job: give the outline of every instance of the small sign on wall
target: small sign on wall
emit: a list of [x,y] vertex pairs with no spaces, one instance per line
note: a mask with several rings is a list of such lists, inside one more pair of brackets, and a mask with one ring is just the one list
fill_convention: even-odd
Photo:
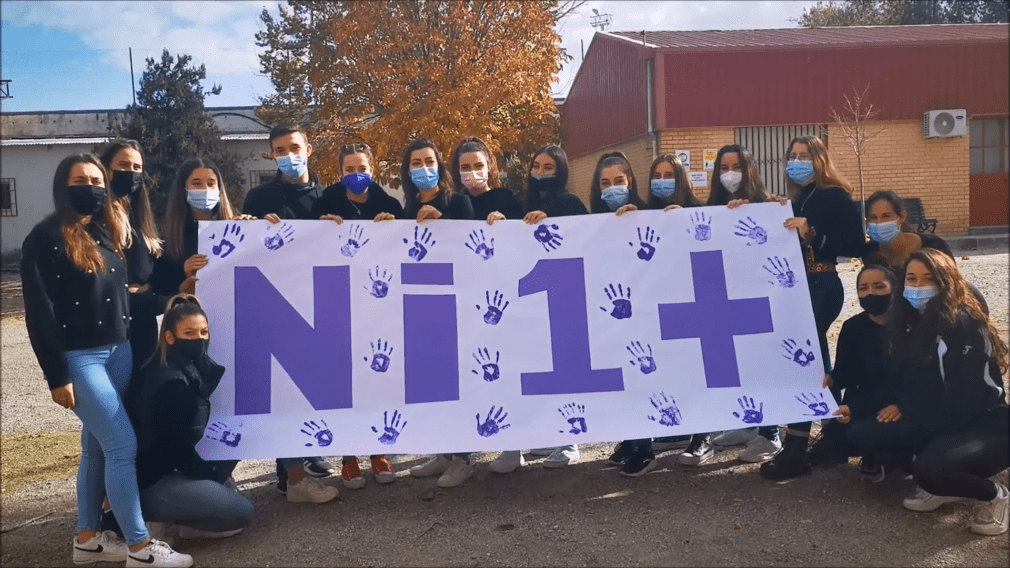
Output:
[[703,171],[699,171],[695,172],[690,172],[688,173],[692,188],[703,188],[708,186],[707,172]]
[[685,169],[690,170],[691,164],[691,154],[690,150],[675,150],[674,153],[682,164],[684,165]]
[[714,164],[718,151],[715,149],[704,149],[703,152],[703,169],[707,171],[712,171],[714,168]]

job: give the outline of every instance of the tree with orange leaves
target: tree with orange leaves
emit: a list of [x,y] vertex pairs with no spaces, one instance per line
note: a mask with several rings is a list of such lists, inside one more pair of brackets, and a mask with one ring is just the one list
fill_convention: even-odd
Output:
[[306,125],[315,148],[314,167],[325,179],[339,179],[336,149],[343,143],[362,142],[371,145],[378,161],[375,178],[396,188],[402,150],[419,135],[433,140],[447,156],[459,139],[479,135],[507,164],[514,163],[523,171],[536,148],[559,140],[559,119],[550,89],[567,57],[554,24],[583,4],[579,1],[447,0],[360,2],[316,2],[290,0],[275,19],[265,11],[261,17],[266,29],[257,35],[257,44],[268,49],[261,56],[261,68],[273,80],[277,93],[262,100],[261,117],[270,122],[288,121]]

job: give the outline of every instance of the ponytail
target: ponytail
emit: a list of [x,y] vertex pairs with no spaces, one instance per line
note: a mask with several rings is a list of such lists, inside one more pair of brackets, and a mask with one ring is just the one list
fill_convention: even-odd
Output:
[[203,309],[199,300],[196,296],[188,294],[179,294],[170,298],[167,303],[159,333],[158,350],[162,365],[167,364],[167,357],[168,345],[165,340],[165,333],[169,331],[175,334],[178,323],[187,317],[200,315],[206,318],[206,314]]

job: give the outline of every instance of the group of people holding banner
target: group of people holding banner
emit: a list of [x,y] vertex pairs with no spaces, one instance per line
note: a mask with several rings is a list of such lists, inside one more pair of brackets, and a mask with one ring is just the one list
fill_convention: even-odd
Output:
[[[972,531],[990,536],[1008,531],[1008,488],[990,478],[1008,467],[1008,411],[1002,379],[1008,364],[1008,348],[989,319],[984,300],[959,272],[943,239],[907,231],[900,197],[889,191],[876,192],[866,201],[869,243],[847,185],[836,172],[823,141],[813,136],[791,141],[785,173],[788,199],[767,193],[748,149],[734,144],[719,149],[706,202],[694,195],[684,166],[673,154],[656,157],[641,185],[627,158],[620,152],[604,153],[596,165],[586,205],[568,189],[569,163],[563,148],[552,144],[537,152],[530,164],[524,201],[501,183],[494,154],[480,138],[463,139],[446,162],[435,144],[422,137],[404,149],[400,174],[406,202],[402,204],[372,179],[376,160],[367,144],[350,144],[339,149],[340,181],[325,188],[309,167],[313,149],[302,129],[278,125],[268,138],[279,171],[271,181],[248,191],[241,214],[230,205],[219,168],[204,157],[183,162],[169,190],[166,216],[159,232],[151,211],[142,147],[133,140],[113,140],[100,155],[73,155],[60,162],[53,181],[55,209],[24,241],[21,271],[28,334],[55,402],[74,411],[82,421],[82,455],[77,485],[78,520],[73,549],[75,563],[125,560],[128,566],[191,566],[192,559],[151,536],[152,523],[171,523],[178,538],[219,538],[236,534],[251,521],[253,505],[234,488],[234,462],[205,462],[194,447],[209,429],[210,399],[225,370],[207,355],[211,329],[194,290],[202,268],[212,261],[197,251],[197,221],[265,219],[374,220],[409,219],[522,220],[533,225],[551,217],[591,214],[629,215],[638,210],[714,206],[739,207],[773,200],[794,209],[784,227],[795,230],[802,247],[827,386],[840,405],[833,419],[822,423],[820,439],[810,445],[811,422],[788,424],[781,440],[778,426],[671,438],[627,440],[618,443],[609,459],[627,477],[640,477],[656,467],[656,452],[680,448],[679,463],[697,467],[713,459],[716,446],[744,445],[738,459],[759,465],[763,478],[782,480],[809,474],[815,465],[844,463],[858,456],[864,478],[877,483],[896,468],[912,474],[920,490],[903,505],[913,511],[930,511],[948,502],[971,499],[980,503]],[[338,489],[319,480],[337,471],[324,457],[277,459],[278,489],[291,502],[324,503],[338,496]],[[835,267],[837,257],[862,257],[856,292],[864,311],[843,323],[832,368],[826,331],[841,313],[845,291]],[[469,454],[438,455],[409,470],[414,477],[437,476],[438,487],[458,487],[475,472]],[[577,445],[531,451],[546,456],[544,467],[561,468],[581,458]],[[340,475],[345,488],[362,488],[366,482],[356,456],[343,456]],[[526,465],[522,450],[502,452],[488,467],[503,475]],[[395,482],[396,473],[386,456],[372,455],[368,463],[378,483]]]

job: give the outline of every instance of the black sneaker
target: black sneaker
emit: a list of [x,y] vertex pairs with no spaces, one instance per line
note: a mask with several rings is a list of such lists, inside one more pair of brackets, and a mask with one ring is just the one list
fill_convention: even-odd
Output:
[[884,467],[878,463],[876,461],[873,457],[867,456],[860,460],[860,466],[861,480],[873,483],[878,483],[884,480],[886,476]]
[[621,465],[625,463],[632,454],[636,446],[631,440],[625,440],[616,445],[613,452],[610,456],[608,460],[610,464],[617,465]]
[[286,496],[287,494],[288,474],[285,468],[283,468],[278,462],[277,467],[277,473],[278,479],[276,484],[278,492],[282,495]]
[[709,434],[695,434],[689,445],[678,457],[678,462],[683,465],[690,466],[699,466],[704,464],[711,460],[715,454],[714,448],[711,443]]
[[783,448],[776,456],[760,466],[760,473],[763,478],[774,481],[781,481],[811,474],[812,469],[806,455],[807,451],[808,437],[796,436],[791,436],[787,434],[784,441]]
[[321,457],[303,458],[303,466],[306,473],[311,476],[320,478],[329,476],[336,472],[336,469],[327,461]]
[[807,460],[812,467],[822,466],[831,467],[848,463],[848,456],[843,448],[829,438],[822,435],[813,441],[807,453]]
[[624,462],[620,472],[622,476],[633,477],[639,477],[644,475],[656,467],[657,463],[653,452],[642,448],[635,447],[631,451],[629,455]]

